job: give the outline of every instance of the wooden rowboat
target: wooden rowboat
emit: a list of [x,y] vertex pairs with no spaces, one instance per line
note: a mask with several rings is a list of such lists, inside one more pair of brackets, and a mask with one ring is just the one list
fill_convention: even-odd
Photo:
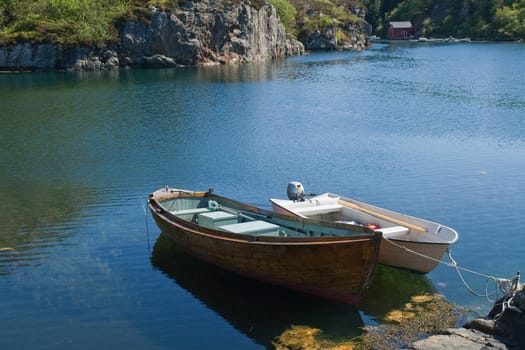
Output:
[[377,263],[382,234],[361,226],[332,223],[321,223],[315,220],[286,216],[247,205],[214,194],[212,190],[205,192],[196,192],[165,187],[151,194],[148,201],[148,205],[159,228],[186,252],[198,258],[247,277],[315,295],[348,303],[356,303],[369,285]]
[[[457,241],[458,235],[454,229],[431,221],[403,214],[331,193],[320,194],[294,199],[270,199],[274,212],[306,218],[313,218],[318,220],[367,226],[383,234],[383,242],[380,250],[379,263],[411,270],[422,273],[427,273],[433,270],[441,261],[449,246]],[[293,182],[288,186],[298,186],[303,187],[299,182]]]

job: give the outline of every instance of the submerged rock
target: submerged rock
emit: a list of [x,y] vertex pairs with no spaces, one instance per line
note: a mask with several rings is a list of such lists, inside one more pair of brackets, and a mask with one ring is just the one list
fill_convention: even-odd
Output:
[[290,328],[285,331],[272,342],[275,350],[292,350],[290,349],[299,350],[351,350],[354,348],[352,342],[337,342],[331,341],[322,337],[322,330],[313,327],[292,325]]
[[275,339],[273,343],[275,349],[357,349],[361,350],[370,349],[393,349],[431,350],[454,349],[476,350],[499,349],[525,349],[525,285],[522,285],[516,292],[497,301],[493,309],[485,318],[472,320],[462,327],[453,328],[456,322],[464,316],[464,311],[456,306],[445,301],[442,296],[436,295],[415,296],[400,310],[393,310],[386,315],[384,320],[389,323],[374,327],[365,327],[365,333],[353,341],[335,342],[322,338],[322,330],[305,326],[293,326]]

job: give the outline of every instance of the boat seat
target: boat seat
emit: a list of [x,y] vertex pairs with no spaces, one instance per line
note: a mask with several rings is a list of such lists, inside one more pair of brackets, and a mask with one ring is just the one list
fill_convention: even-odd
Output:
[[259,220],[254,220],[256,221],[252,221],[234,224],[224,225],[217,227],[220,229],[229,232],[233,233],[242,234],[270,236],[279,236],[279,226],[274,224]]
[[170,211],[173,214],[184,219],[191,220],[195,214],[206,213],[204,212],[209,212],[209,208],[192,208],[190,209],[186,209]]
[[306,216],[311,215],[328,213],[330,212],[337,211],[343,207],[342,205],[335,203],[337,204],[328,204],[312,206],[305,207],[301,207],[293,208],[292,210],[297,213]]
[[400,236],[405,234],[409,232],[409,228],[402,226],[393,226],[389,227],[381,228],[375,230],[375,231],[382,232],[383,236],[383,237],[387,238],[391,237]]
[[198,214],[198,222],[201,226],[213,229],[217,229],[220,226],[230,224],[238,223],[238,216],[234,214],[219,210],[215,211],[211,211]]

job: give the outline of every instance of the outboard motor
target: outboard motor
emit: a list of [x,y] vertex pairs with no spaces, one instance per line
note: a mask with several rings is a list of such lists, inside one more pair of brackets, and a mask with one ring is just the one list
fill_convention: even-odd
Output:
[[299,201],[304,201],[305,199],[305,194],[303,186],[300,182],[294,181],[292,181],[288,183],[287,189],[287,193],[288,197],[290,200]]

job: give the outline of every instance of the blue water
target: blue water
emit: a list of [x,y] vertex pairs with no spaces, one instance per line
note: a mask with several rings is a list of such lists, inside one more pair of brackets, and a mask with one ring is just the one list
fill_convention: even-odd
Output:
[[[342,305],[240,278],[189,258],[164,238],[145,211],[147,194],[164,185],[197,190],[214,187],[217,193],[266,208],[270,197],[284,197],[288,180],[300,180],[309,192],[329,191],[452,226],[461,236],[451,251],[458,264],[486,275],[507,278],[524,269],[525,155],[525,45],[510,44],[404,45],[376,45],[366,52],[318,53],[258,65],[89,73],[0,74],[0,194],[0,348],[68,349],[73,348],[173,348],[256,349],[271,347],[271,340],[292,325],[311,325],[333,339],[348,339],[360,334],[360,326],[381,323],[385,314],[420,293],[439,292],[450,301],[484,315],[492,303],[468,293],[452,268],[443,265],[426,276],[380,266],[364,302],[356,306]],[[467,280],[476,290],[484,291],[486,279],[466,273]]]

